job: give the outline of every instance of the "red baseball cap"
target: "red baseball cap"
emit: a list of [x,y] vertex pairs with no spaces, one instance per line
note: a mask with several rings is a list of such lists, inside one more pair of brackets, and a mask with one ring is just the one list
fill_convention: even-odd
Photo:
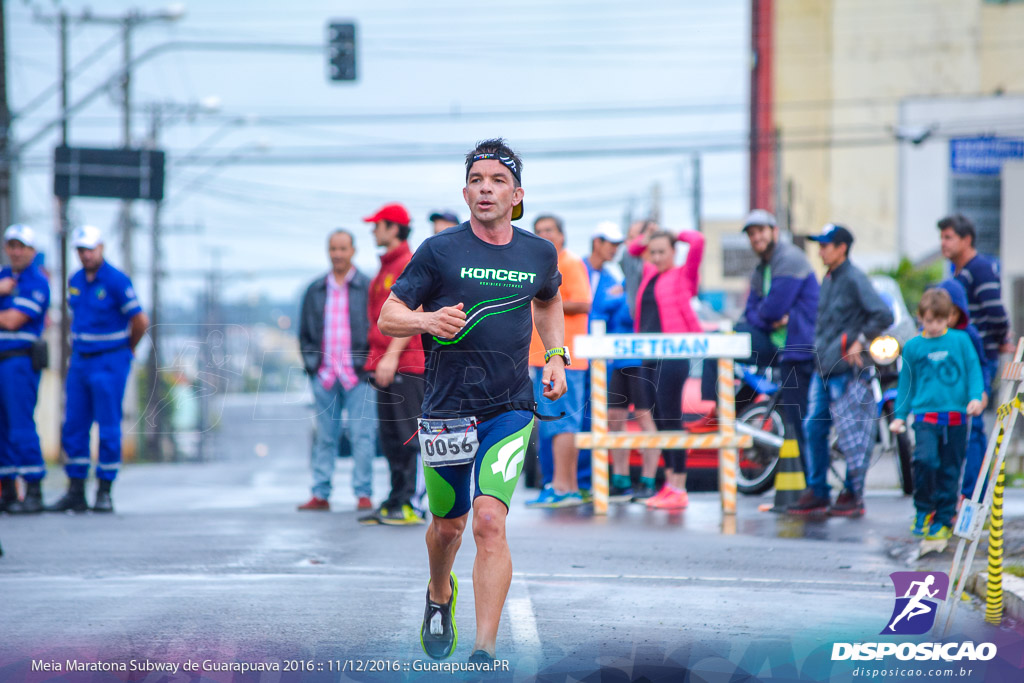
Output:
[[398,203],[393,203],[384,205],[375,213],[363,219],[364,222],[375,223],[382,220],[405,226],[411,226],[411,218],[404,206]]

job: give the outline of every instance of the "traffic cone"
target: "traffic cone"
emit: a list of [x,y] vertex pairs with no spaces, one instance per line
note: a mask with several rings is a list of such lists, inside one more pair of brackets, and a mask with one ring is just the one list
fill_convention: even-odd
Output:
[[789,421],[784,419],[784,441],[780,449],[778,466],[775,479],[775,494],[774,505],[770,510],[779,513],[785,513],[791,505],[796,502],[806,487],[806,481],[798,442],[795,437],[796,431]]

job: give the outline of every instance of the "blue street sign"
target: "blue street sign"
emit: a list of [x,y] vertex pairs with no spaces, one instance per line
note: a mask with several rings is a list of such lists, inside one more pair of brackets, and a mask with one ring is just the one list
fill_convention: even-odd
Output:
[[989,137],[957,138],[950,139],[950,168],[953,173],[981,175],[999,175],[1004,161],[1014,159],[1024,159],[1024,138],[1016,138],[987,136]]

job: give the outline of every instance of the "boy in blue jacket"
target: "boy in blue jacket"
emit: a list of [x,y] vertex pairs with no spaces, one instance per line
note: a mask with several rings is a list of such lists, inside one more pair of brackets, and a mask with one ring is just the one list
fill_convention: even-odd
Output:
[[[992,384],[997,368],[998,363],[991,361],[986,354],[983,339],[979,331],[970,320],[966,290],[961,282],[955,279],[946,279],[937,286],[949,293],[953,306],[948,323],[949,328],[963,330],[968,334],[978,355],[981,367],[985,397],[983,401],[983,410],[989,401],[988,392]],[[972,497],[987,446],[987,441],[983,416],[978,415],[971,418],[961,490],[961,495],[966,498]]]
[[[903,363],[900,371],[895,417],[890,426],[893,432],[904,431],[907,415],[913,412],[916,443],[913,459],[915,519],[912,529],[915,536],[925,536],[927,540],[943,540],[951,537],[952,520],[955,513],[960,475],[967,444],[967,415],[976,416],[982,412],[984,391],[980,362],[967,332],[947,328],[953,304],[946,290],[937,288],[925,291],[918,308],[923,329],[921,334],[908,341],[903,351]],[[928,515],[934,515],[929,526]]]

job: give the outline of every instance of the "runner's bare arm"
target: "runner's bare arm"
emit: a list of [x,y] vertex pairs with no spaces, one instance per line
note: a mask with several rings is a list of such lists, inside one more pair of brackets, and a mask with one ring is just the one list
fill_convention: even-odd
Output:
[[[548,301],[533,299],[533,311],[534,323],[545,350],[564,346],[564,317],[560,293]],[[542,381],[545,387],[543,394],[546,398],[554,400],[563,395],[567,389],[565,377],[565,366],[561,356],[553,356],[543,368]]]
[[466,316],[461,302],[455,306],[446,307],[433,312],[424,312],[421,307],[413,311],[392,293],[384,303],[378,321],[378,327],[383,334],[393,337],[410,337],[417,334],[427,333],[442,339],[451,339],[464,327]]

